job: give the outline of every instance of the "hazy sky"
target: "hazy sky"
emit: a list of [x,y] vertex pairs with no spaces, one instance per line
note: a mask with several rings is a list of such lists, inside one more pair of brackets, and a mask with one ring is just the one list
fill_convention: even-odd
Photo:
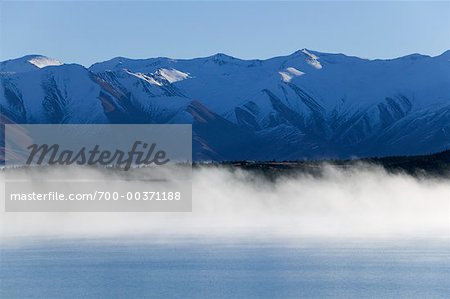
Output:
[[342,2],[338,1],[326,2],[228,2],[140,2],[1,2],[0,29],[0,61],[30,54],[41,54],[59,59],[65,62],[75,62],[87,65],[119,56],[134,58],[144,58],[162,56],[177,58],[186,58],[211,55],[220,52],[242,58],[264,58],[289,54],[301,48],[306,48],[326,52],[337,52],[369,58],[391,58],[413,53],[437,55],[450,48],[450,1],[440,2]]

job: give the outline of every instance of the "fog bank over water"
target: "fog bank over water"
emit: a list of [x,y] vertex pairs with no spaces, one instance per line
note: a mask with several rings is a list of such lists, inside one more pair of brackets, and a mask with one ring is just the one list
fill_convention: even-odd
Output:
[[[435,237],[449,238],[450,229],[450,180],[420,179],[400,174],[389,174],[375,166],[358,166],[345,170],[323,165],[323,176],[317,177],[301,174],[294,176],[281,176],[273,183],[250,172],[213,167],[201,167],[193,170],[193,213],[6,213],[2,211],[0,215],[0,235],[4,241],[12,237],[59,237],[64,238],[93,237],[139,237],[149,235],[158,235],[162,237],[250,237],[287,237],[350,238],[354,237],[377,238],[402,236],[414,238]],[[75,175],[67,171],[55,174],[68,177]],[[4,184],[1,183],[2,205],[4,205]],[[77,170],[76,175],[82,175],[84,170]],[[98,178],[105,178],[98,172]],[[25,179],[29,174],[23,173]],[[4,183],[4,172],[1,179]]]

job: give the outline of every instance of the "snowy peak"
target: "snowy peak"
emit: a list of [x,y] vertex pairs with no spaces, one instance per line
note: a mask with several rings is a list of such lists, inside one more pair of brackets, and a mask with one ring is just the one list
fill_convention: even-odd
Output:
[[59,66],[64,64],[58,60],[44,56],[40,55],[28,55],[17,59],[8,60],[0,63],[0,72],[14,73],[18,73],[31,71],[49,66]]
[[64,64],[58,60],[51,58],[43,56],[36,56],[27,61],[39,68],[43,68],[49,66],[58,66]]
[[308,58],[316,60],[318,59],[318,56],[310,52],[310,50],[309,50],[305,48],[301,50],[300,51],[305,54]]
[[311,53],[311,52],[306,49],[302,49],[301,51],[304,55],[305,53],[306,58],[305,60],[308,64],[317,69],[322,69],[322,65],[321,64],[319,61],[319,57]]

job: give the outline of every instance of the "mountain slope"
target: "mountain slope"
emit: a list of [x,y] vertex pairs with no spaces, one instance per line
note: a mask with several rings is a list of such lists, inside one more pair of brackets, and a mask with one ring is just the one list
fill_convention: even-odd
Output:
[[205,160],[285,160],[327,158],[337,158],[417,154],[441,151],[450,147],[450,50],[436,57],[415,54],[391,60],[370,60],[338,54],[330,54],[304,49],[289,55],[263,60],[242,60],[223,54],[187,60],[156,58],[137,60],[120,57],[93,65],[88,69],[79,65],[67,64],[38,55],[25,57],[0,63],[0,103],[3,118],[15,123],[192,123],[194,132],[194,158]]

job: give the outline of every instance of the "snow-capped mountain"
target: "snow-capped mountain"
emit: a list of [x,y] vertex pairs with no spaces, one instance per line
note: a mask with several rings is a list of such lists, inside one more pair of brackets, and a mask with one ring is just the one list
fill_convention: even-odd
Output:
[[263,60],[242,60],[223,54],[202,58],[184,59],[155,58],[139,60],[119,57],[95,64],[88,68],[75,64],[64,64],[57,60],[38,55],[32,55],[0,63],[0,102],[3,122],[22,123],[193,123],[194,158],[220,160],[290,160],[308,158],[335,158],[421,154],[441,151],[450,147],[450,50],[436,57],[415,54],[391,60],[370,60],[338,54],[330,54],[304,49],[289,55]]

